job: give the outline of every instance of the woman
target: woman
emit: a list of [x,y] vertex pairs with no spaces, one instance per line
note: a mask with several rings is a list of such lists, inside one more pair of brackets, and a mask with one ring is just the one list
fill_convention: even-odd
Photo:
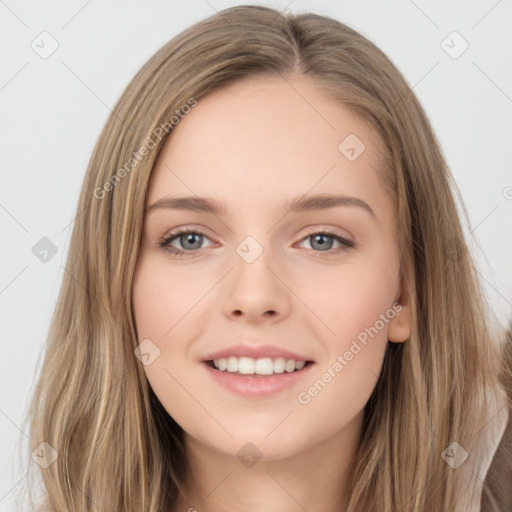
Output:
[[47,510],[309,510],[386,511],[479,510],[483,491],[485,510],[506,510],[506,498],[491,463],[510,418],[510,369],[501,362],[507,346],[486,308],[466,244],[454,200],[455,187],[425,113],[400,73],[380,50],[360,34],[335,20],[312,14],[284,15],[265,7],[241,6],[223,11],[187,29],[159,50],[132,80],[108,120],[92,156],[82,190],[61,293],[50,332],[45,360],[31,408],[31,448],[57,454],[42,472]]

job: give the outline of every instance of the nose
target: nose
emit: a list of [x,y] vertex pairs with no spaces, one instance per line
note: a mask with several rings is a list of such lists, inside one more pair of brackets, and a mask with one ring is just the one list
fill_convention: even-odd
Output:
[[270,262],[264,251],[252,264],[245,261],[235,254],[235,267],[230,274],[230,284],[224,304],[224,313],[232,319],[253,324],[264,322],[278,322],[289,316],[291,305],[291,292],[287,287],[284,280],[275,264]]

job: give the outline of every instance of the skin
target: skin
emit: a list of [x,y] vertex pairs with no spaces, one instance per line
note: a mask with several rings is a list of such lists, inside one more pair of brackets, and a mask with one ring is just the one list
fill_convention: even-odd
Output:
[[[383,148],[376,132],[345,106],[333,101],[308,78],[296,74],[286,79],[248,77],[201,98],[195,108],[181,120],[168,139],[153,171],[147,198],[148,207],[163,197],[193,195],[215,199],[228,209],[225,215],[161,208],[150,209],[144,219],[144,232],[133,288],[133,309],[139,341],[149,338],[161,352],[144,370],[151,386],[168,413],[184,428],[190,468],[185,488],[191,494],[176,510],[253,511],[342,510],[348,500],[347,481],[361,431],[363,411],[377,381],[388,341],[404,342],[411,333],[410,308],[399,275],[400,266],[394,205],[388,189],[377,173]],[[245,341],[253,345],[269,343],[301,354],[316,362],[309,375],[294,386],[269,397],[248,398],[234,394],[214,382],[200,361],[207,354]],[[299,402],[297,397],[319,379],[350,346],[360,333],[374,324],[396,302],[403,307],[307,405]],[[304,194],[343,194],[361,199],[371,207],[375,216],[358,206],[348,205],[317,211],[286,213],[283,202]],[[166,235],[187,227],[198,229],[205,235],[202,240],[175,237],[171,245],[190,254],[179,257],[168,252],[158,244]],[[349,134],[355,134],[367,147],[355,161],[349,161],[337,148]],[[250,265],[235,250],[250,235],[264,248],[262,254]],[[242,464],[236,454],[249,441],[257,447],[262,457],[252,468]],[[327,229],[357,244],[347,250],[328,235],[321,247],[308,232]]]

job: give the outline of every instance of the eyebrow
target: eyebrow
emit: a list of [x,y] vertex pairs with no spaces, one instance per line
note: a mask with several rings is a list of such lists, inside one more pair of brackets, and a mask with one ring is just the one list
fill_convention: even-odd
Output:
[[[339,206],[354,206],[359,207],[366,211],[374,217],[376,217],[375,213],[369,205],[361,199],[349,196],[337,195],[320,194],[311,196],[300,196],[292,200],[285,203],[284,209],[290,212],[295,213],[324,210]],[[175,209],[214,214],[215,215],[225,215],[227,212],[224,205],[211,198],[200,197],[196,196],[183,196],[181,197],[165,197],[158,200],[154,203],[146,208],[147,211],[163,208],[166,209]]]

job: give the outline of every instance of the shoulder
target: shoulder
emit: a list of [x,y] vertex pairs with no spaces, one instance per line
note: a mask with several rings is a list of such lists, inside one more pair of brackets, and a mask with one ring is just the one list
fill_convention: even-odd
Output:
[[493,435],[489,440],[490,454],[486,469],[481,498],[481,512],[503,512],[512,510],[512,417],[508,400],[505,398],[500,414],[496,416],[496,420],[491,419],[490,424],[494,426]]

